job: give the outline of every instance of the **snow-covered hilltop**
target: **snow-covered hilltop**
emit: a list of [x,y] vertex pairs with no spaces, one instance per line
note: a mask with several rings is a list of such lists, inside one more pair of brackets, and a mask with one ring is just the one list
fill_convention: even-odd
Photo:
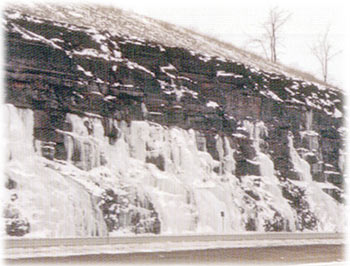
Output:
[[247,53],[177,27],[115,9],[86,6],[78,8],[49,5],[42,5],[29,8],[11,7],[4,12],[7,48],[6,68],[7,82],[6,106],[8,150],[5,173],[8,196],[5,211],[7,234],[32,237],[94,236],[129,233],[227,233],[250,231],[342,231],[344,227],[343,179],[344,167],[343,96],[340,90],[295,77],[279,67],[256,59]]
[[268,72],[283,74],[293,78],[300,78],[311,81],[323,83],[311,75],[282,65],[277,65],[263,59],[256,55],[236,47],[229,43],[222,42],[215,39],[176,25],[171,24],[148,17],[140,15],[130,11],[124,10],[112,6],[81,4],[77,5],[71,4],[59,5],[52,3],[44,3],[38,4],[22,3],[20,4],[13,4],[7,9],[15,12],[19,12],[49,21],[58,22],[84,27],[88,27],[96,29],[103,32],[107,30],[114,35],[122,35],[130,37],[135,40],[140,40],[158,43],[170,47],[178,47],[183,48],[194,53],[198,53],[202,55],[202,59],[213,57],[217,57],[223,60],[227,59],[262,69]]

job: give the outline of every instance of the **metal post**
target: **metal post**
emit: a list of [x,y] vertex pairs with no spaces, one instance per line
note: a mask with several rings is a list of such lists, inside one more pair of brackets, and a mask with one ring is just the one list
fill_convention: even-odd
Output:
[[225,217],[224,211],[221,211],[222,223],[222,232],[224,232],[224,215]]

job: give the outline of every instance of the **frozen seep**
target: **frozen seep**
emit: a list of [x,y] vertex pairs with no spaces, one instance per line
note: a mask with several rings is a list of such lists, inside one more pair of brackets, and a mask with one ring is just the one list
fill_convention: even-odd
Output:
[[[8,199],[9,205],[30,223],[31,228],[28,236],[62,237],[67,236],[92,236],[136,232],[149,232],[158,218],[160,222],[160,232],[170,234],[193,233],[226,233],[243,232],[249,230],[259,231],[280,230],[296,230],[296,214],[282,193],[281,185],[275,174],[274,164],[269,155],[264,152],[261,145],[268,133],[264,123],[244,121],[242,126],[249,134],[256,156],[251,162],[259,166],[260,176],[242,176],[240,181],[235,175],[236,170],[235,151],[227,137],[216,136],[216,148],[219,159],[215,161],[207,150],[206,138],[196,131],[180,129],[176,127],[168,128],[155,123],[144,121],[133,121],[128,124],[122,121],[90,115],[83,117],[73,114],[67,114],[65,121],[71,125],[71,131],[60,131],[64,136],[64,143],[67,160],[49,160],[41,156],[39,150],[40,142],[33,139],[33,111],[6,105],[8,132],[8,148],[6,168],[6,175],[19,185],[9,192],[18,194],[17,200]],[[334,219],[339,219],[340,207],[312,181],[309,164],[300,157],[294,148],[291,135],[289,141],[291,159],[295,169],[302,177],[303,182],[307,183],[308,198],[312,209],[320,221],[318,230],[323,231],[336,229],[342,223]]]
[[56,170],[46,166],[46,160],[39,153],[34,151],[33,124],[33,110],[17,108],[11,105],[6,105],[5,110],[6,124],[8,128],[7,142],[7,150],[5,170],[5,176],[13,181],[17,186],[11,190],[7,196],[12,198],[4,204],[5,219],[7,224],[16,219],[28,221],[30,225],[30,233],[26,236],[33,237],[52,237],[75,236],[103,236],[107,234],[106,227],[101,212],[96,206],[95,198],[82,186],[76,182],[71,177],[62,175]]
[[315,214],[318,220],[317,223],[318,231],[324,231],[328,232],[337,231],[342,231],[344,227],[345,223],[344,216],[339,214],[342,214],[342,206],[339,204],[328,195],[322,191],[322,189],[317,182],[313,181],[312,176],[310,171],[310,167],[309,163],[302,158],[300,156],[294,147],[293,140],[293,135],[290,133],[288,137],[290,151],[290,155],[294,169],[297,172],[305,186],[307,200],[310,206],[310,210]]
[[263,153],[260,148],[260,146],[264,141],[260,138],[268,135],[267,129],[262,121],[254,123],[246,120],[242,122],[244,127],[248,132],[250,137],[253,141],[253,146],[256,152],[256,161],[259,165],[260,175],[259,186],[252,189],[260,190],[256,193],[262,195],[261,202],[257,201],[261,211],[256,214],[262,216],[257,220],[259,231],[264,231],[266,225],[265,221],[274,220],[277,214],[284,218],[283,219],[282,224],[283,230],[288,230],[295,231],[295,224],[296,216],[295,212],[288,203],[286,199],[282,195],[281,187],[278,179],[275,175],[274,163],[270,158],[268,154]]

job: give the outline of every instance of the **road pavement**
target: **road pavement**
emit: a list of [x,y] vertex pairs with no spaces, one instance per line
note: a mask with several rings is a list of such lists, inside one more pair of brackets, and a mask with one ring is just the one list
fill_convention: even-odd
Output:
[[247,248],[226,248],[198,250],[192,250],[165,252],[142,252],[123,254],[109,254],[81,255],[62,257],[49,257],[17,259],[8,259],[4,261],[11,265],[31,263],[41,263],[46,264],[57,263],[68,264],[72,263],[85,264],[99,264],[103,265],[107,263],[120,264],[132,263],[143,264],[171,264],[175,263],[186,264],[192,263],[209,264],[213,264],[228,263],[237,265],[260,265],[273,264],[277,265],[286,264],[293,264],[314,263],[327,262],[344,261],[344,245],[302,245],[300,246],[251,247]]

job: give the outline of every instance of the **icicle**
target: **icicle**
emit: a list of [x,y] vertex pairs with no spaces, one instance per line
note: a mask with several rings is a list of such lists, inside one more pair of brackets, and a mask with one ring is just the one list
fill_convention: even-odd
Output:
[[312,130],[313,118],[313,111],[311,110],[305,113],[306,117],[306,130]]
[[289,143],[288,142],[290,153],[291,159],[295,169],[295,171],[297,171],[302,179],[302,180],[310,182],[312,181],[312,177],[310,171],[310,166],[308,162],[307,162],[299,156],[298,152],[295,150],[293,142],[293,136],[291,133],[288,135],[288,139]]
[[224,154],[224,148],[223,146],[224,144],[221,137],[218,135],[216,135],[216,150],[218,151],[219,157],[219,163],[220,161],[219,168],[219,175],[221,175],[223,174],[223,170]]
[[340,149],[339,151],[339,155],[338,166],[341,172],[341,173],[345,173],[346,165],[346,155],[344,151],[342,150],[344,149]]
[[74,150],[74,140],[71,135],[65,134],[64,137],[64,143],[67,155],[67,161],[68,163],[72,163],[72,159]]
[[5,118],[7,118],[6,124],[7,124],[6,131],[9,134],[5,137],[8,141],[8,149],[10,154],[12,158],[16,158],[20,162],[28,161],[29,157],[34,156],[34,147],[33,128],[34,126],[33,111],[29,109],[16,108],[14,105],[7,104],[5,108]]
[[226,153],[224,160],[224,173],[228,175],[234,175],[236,167],[236,162],[234,158],[234,151],[231,147],[229,141],[227,137],[225,137],[224,140],[224,142]]

